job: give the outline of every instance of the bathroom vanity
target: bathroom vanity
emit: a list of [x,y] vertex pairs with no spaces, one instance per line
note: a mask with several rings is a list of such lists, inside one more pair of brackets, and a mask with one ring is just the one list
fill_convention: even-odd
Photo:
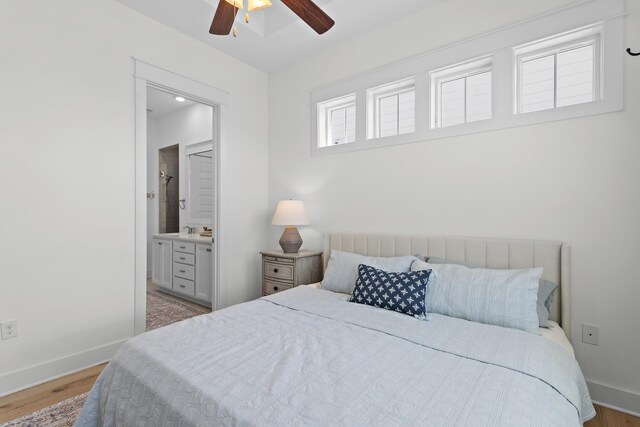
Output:
[[164,291],[208,306],[212,306],[213,268],[213,246],[211,237],[203,237],[198,234],[188,234],[170,233],[153,235],[152,281]]

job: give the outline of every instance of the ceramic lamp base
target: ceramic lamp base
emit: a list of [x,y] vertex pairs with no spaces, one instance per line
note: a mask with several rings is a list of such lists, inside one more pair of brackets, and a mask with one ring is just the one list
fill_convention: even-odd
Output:
[[284,253],[297,253],[302,245],[303,241],[296,227],[292,226],[285,228],[279,241],[279,243]]

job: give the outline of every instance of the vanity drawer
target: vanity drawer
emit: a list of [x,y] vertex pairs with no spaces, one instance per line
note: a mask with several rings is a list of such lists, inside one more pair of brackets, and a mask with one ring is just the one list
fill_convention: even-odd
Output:
[[287,264],[271,262],[265,260],[263,264],[263,270],[264,276],[281,280],[289,281],[293,281],[294,277],[294,268],[293,264]]
[[193,243],[187,243],[180,241],[174,241],[173,246],[174,251],[193,254],[195,253],[195,244]]
[[188,265],[175,262],[173,264],[173,271],[174,277],[186,279],[191,280],[195,280],[195,267]]
[[287,290],[292,288],[292,284],[285,284],[277,282],[273,282],[268,280],[263,280],[263,295],[270,295],[282,291]]
[[179,263],[187,264],[191,265],[195,265],[195,255],[191,254],[178,252],[174,251],[173,256],[173,261]]
[[187,295],[194,297],[195,293],[195,286],[193,281],[184,279],[178,277],[174,277],[173,282],[173,291]]

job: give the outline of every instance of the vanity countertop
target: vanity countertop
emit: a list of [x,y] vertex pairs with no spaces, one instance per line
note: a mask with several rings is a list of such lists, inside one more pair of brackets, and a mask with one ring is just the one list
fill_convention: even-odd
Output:
[[203,237],[198,234],[168,233],[163,234],[154,234],[152,238],[163,239],[192,242],[199,243],[208,244],[212,244],[212,237]]

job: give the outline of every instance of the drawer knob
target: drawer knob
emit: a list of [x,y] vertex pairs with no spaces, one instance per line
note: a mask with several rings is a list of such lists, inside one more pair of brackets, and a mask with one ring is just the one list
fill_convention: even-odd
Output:
[[278,291],[278,287],[276,286],[274,286],[273,289],[274,291]]
[[273,273],[278,273],[279,270],[276,268],[275,267],[273,271],[275,272]]
[[183,285],[178,285],[182,288],[185,288],[187,286]]
[[185,273],[187,271],[180,269],[182,270],[178,270],[182,273]]
[[180,257],[180,260],[185,260],[185,257]]

